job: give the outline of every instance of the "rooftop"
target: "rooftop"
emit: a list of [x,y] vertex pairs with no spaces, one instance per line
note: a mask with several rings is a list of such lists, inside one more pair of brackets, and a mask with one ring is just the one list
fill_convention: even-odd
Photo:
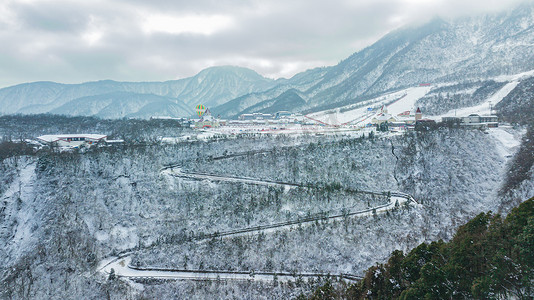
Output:
[[62,139],[73,138],[84,138],[94,140],[99,140],[107,137],[106,135],[96,134],[62,134],[58,135],[45,135],[37,137],[37,139],[47,142],[54,142]]

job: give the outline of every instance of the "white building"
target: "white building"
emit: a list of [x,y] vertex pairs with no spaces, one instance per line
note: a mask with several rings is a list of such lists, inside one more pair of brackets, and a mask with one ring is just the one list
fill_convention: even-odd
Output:
[[483,128],[484,127],[498,127],[498,117],[493,115],[485,116],[481,116],[477,114],[471,114],[471,115],[461,118],[461,125],[466,126],[479,127]]
[[70,147],[74,148],[83,145],[90,145],[106,141],[107,137],[106,135],[94,134],[63,134],[59,135],[45,135],[37,137],[37,140],[43,143],[51,145],[56,145],[60,147]]

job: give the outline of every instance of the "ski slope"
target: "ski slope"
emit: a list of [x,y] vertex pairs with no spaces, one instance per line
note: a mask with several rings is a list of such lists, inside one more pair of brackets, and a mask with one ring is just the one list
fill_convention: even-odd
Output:
[[443,117],[465,117],[471,114],[486,115],[490,115],[491,113],[490,107],[493,107],[505,98],[519,83],[519,81],[513,81],[507,84],[494,94],[480,104],[475,106],[470,107],[466,107],[454,110],[451,110],[444,114],[437,116],[430,117],[433,119],[440,120]]
[[[315,113],[307,115],[308,118],[328,125],[337,126],[352,124],[355,125],[357,124],[362,125],[369,123],[371,119],[379,113],[382,106],[386,105],[389,114],[395,115],[408,110],[413,110],[415,105],[416,101],[424,96],[432,89],[429,85],[424,87],[414,87],[402,90],[397,92],[384,95],[373,99],[350,105],[335,109]],[[368,111],[368,108],[372,108],[372,111]]]
[[424,87],[416,87],[410,88],[406,90],[406,96],[391,104],[387,106],[388,113],[395,116],[405,111],[412,110],[416,109],[415,105],[418,100],[423,97],[431,90],[432,86],[426,86]]

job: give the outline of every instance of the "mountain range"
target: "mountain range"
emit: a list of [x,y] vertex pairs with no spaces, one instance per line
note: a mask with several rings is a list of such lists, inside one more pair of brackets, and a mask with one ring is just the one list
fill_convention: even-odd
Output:
[[242,113],[263,112],[270,113],[282,110],[297,112],[315,110],[325,106],[332,107],[355,103],[372,96],[424,83],[438,84],[467,82],[492,78],[502,75],[519,73],[534,70],[534,4],[524,4],[513,10],[482,16],[447,20],[436,18],[422,25],[405,27],[391,32],[370,46],[355,53],[335,66],[312,69],[297,74],[289,79],[268,79],[249,69],[229,66],[207,68],[193,77],[163,82],[118,82],[109,80],[76,84],[62,84],[51,82],[34,82],[0,89],[0,114],[17,114],[53,113],[69,115],[91,115],[107,118],[135,117],[142,118],[158,115],[181,117],[191,115],[196,105],[202,103],[221,116],[232,118]]

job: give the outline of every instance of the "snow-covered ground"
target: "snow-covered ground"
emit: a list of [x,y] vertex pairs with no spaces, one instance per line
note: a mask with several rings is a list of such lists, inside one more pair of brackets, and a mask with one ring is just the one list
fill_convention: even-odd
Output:
[[493,137],[495,138],[496,148],[499,154],[503,157],[507,158],[512,156],[517,150],[521,143],[521,138],[525,133],[524,129],[519,131],[512,128],[506,127],[502,127],[496,128],[489,128],[487,132]]
[[[12,257],[18,257],[27,250],[34,239],[32,231],[36,224],[35,210],[37,209],[34,202],[35,197],[33,184],[36,176],[35,172],[36,162],[32,160],[27,161],[23,158],[22,162],[24,165],[20,170],[17,178],[13,181],[0,200],[6,204],[5,209],[5,221],[0,229],[0,236],[12,236],[9,240],[9,248],[15,252],[10,255]],[[7,225],[12,223],[12,226]]]
[[[116,276],[129,279],[157,279],[180,280],[226,280],[249,281],[277,281],[282,282],[295,281],[299,278],[308,277],[320,277],[333,276],[340,277],[343,275],[308,273],[296,273],[291,275],[286,273],[272,274],[261,272],[256,273],[252,272],[225,271],[177,270],[152,270],[148,269],[142,270],[131,268],[131,257],[127,256],[119,258],[115,257],[104,260],[99,267],[100,272],[108,276],[112,269]],[[355,277],[351,281],[359,278]]]
[[[127,279],[135,278],[140,279],[157,279],[180,280],[227,280],[268,281],[278,281],[283,282],[294,281],[300,277],[324,277],[329,274],[305,273],[290,274],[278,273],[276,275],[262,272],[238,271],[227,272],[229,271],[177,270],[158,270],[155,268],[136,269],[131,267],[131,258],[128,253],[124,257],[110,257],[101,261],[97,270],[107,276],[113,271],[115,275]],[[389,203],[359,212],[353,213],[351,217],[362,217],[382,213],[409,202],[416,202],[411,196],[399,193],[391,197]],[[294,225],[276,227],[261,230],[262,233],[271,233],[272,231],[289,228]],[[329,275],[351,280],[355,280],[358,278],[343,277],[344,274],[331,274]],[[346,216],[337,216],[329,219],[338,220],[342,220]],[[232,235],[234,237],[238,235],[251,234],[249,232]]]
[[[323,217],[311,218],[307,220],[299,220],[292,222],[285,222],[265,225],[256,227],[234,230],[226,232],[219,232],[218,236],[232,236],[232,237],[259,233],[257,232],[270,233],[280,230],[286,230],[290,229],[297,224],[311,224],[318,219],[342,220],[347,217],[366,217],[375,214],[384,213],[397,207],[405,204],[409,202],[421,207],[412,196],[402,193],[394,192],[387,203],[359,211],[350,211],[342,215],[338,214],[328,215]],[[163,169],[162,174],[168,176],[174,176],[198,180],[222,181],[226,182],[283,187],[287,189],[299,186],[296,184],[268,181],[250,178],[223,176],[209,174],[189,173],[184,172],[178,167]],[[382,194],[382,192],[374,192],[377,194]]]
[[180,168],[176,167],[176,168],[167,169],[162,171],[162,174],[180,177],[183,177],[200,180],[221,181],[237,183],[241,183],[258,185],[273,186],[279,186],[285,188],[291,188],[297,186],[296,184],[282,183],[267,181],[258,180],[250,178],[244,178],[234,177],[222,176],[207,174],[187,173],[182,171]]
[[[308,115],[309,118],[331,125],[338,126],[348,124],[355,124],[364,125],[370,122],[370,120],[380,112],[380,107],[387,104],[388,113],[395,115],[408,110],[413,110],[416,101],[424,96],[433,88],[429,86],[424,87],[413,87],[393,93],[387,94],[367,101],[339,108],[315,113]],[[373,110],[369,112],[368,108],[372,108]]]
[[451,110],[444,114],[437,116],[429,117],[436,120],[441,120],[442,117],[454,117],[452,116],[463,117],[471,115],[469,114],[487,115],[491,114],[490,108],[494,107],[516,87],[519,83],[519,81],[512,81],[506,85],[497,92],[480,104],[475,106],[462,108],[454,110]]

